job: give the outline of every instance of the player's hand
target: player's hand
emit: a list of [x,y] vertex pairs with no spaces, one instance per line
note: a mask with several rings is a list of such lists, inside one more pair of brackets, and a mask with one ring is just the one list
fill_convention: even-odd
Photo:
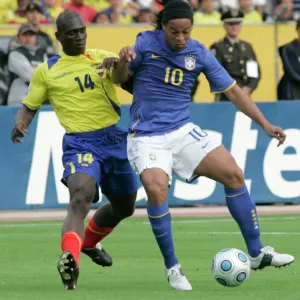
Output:
[[286,138],[286,134],[284,132],[282,128],[275,126],[271,124],[269,124],[265,129],[265,131],[268,136],[276,138],[279,141],[277,146],[279,146],[283,144]]
[[12,131],[11,138],[12,142],[15,143],[23,143],[23,140],[20,138],[26,136],[28,132],[25,125],[22,123],[18,123],[20,124],[16,124]]
[[114,69],[115,65],[119,62],[119,58],[113,57],[107,57],[109,58],[105,58],[102,63],[99,63],[93,66],[97,69],[103,69],[109,71],[113,69]]
[[127,46],[127,47],[122,48],[119,54],[120,60],[125,61],[127,63],[128,63],[135,59],[136,58],[136,54],[132,47],[131,46]]
[[107,57],[109,58],[105,58],[102,63],[96,65],[97,70],[98,69],[102,69],[110,71],[110,70],[114,69],[115,65],[119,62],[119,58],[113,57]]

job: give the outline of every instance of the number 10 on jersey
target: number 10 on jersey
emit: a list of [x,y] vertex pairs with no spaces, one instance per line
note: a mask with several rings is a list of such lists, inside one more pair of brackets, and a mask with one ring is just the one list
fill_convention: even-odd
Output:
[[179,86],[183,81],[183,77],[184,75],[182,70],[180,69],[175,69],[171,70],[169,67],[165,69],[165,82],[166,84],[171,83],[172,85]]

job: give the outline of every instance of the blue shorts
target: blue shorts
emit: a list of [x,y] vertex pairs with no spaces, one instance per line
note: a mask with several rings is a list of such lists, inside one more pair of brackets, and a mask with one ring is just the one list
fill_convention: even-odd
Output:
[[63,140],[63,157],[62,159],[64,167],[63,181],[66,181],[67,177],[75,173],[83,173],[91,175],[95,180],[98,186],[100,186],[103,194],[113,196],[128,195],[136,192],[138,188],[137,181],[137,177],[130,164],[127,158],[127,132],[115,125],[114,126],[90,132],[69,134],[65,134]]

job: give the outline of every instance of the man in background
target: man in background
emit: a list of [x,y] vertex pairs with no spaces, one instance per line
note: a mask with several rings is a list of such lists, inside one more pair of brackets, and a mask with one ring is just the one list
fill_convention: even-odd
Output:
[[37,37],[37,42],[40,47],[45,49],[47,54],[51,56],[55,53],[53,43],[49,35],[43,31],[41,30],[40,25],[44,23],[50,23],[44,17],[42,7],[35,3],[30,3],[26,8],[26,15],[28,22],[29,23],[33,25],[35,29]]
[[36,67],[47,59],[47,57],[42,49],[36,44],[37,36],[34,26],[31,24],[23,24],[20,28],[17,36],[19,47],[10,52],[8,58],[8,69],[11,74],[11,85],[8,96],[7,105],[13,106],[20,105],[22,101],[26,95],[30,81],[31,81],[32,75]]
[[215,8],[215,1],[213,0],[199,0],[200,7],[198,11],[194,13],[194,24],[220,24],[221,22],[221,15]]
[[298,37],[294,40],[289,43],[284,45],[279,48],[279,52],[282,62],[283,66],[284,74],[282,78],[279,83],[277,92],[278,96],[278,100],[300,100],[300,20],[299,18],[296,25],[296,29]]
[[254,9],[254,5],[253,0],[239,0],[239,9],[243,12],[244,16],[244,23],[259,23],[263,22],[263,19],[260,13]]
[[84,3],[84,0],[71,0],[70,3],[66,3],[63,8],[74,11],[80,15],[83,19],[86,24],[92,23],[94,20],[97,14],[97,11],[92,7]]
[[[239,35],[242,28],[243,16],[243,12],[233,9],[224,13],[223,12],[221,19],[223,22],[226,35],[224,39],[218,41],[211,46],[211,51],[216,57],[221,64],[247,95],[250,95],[257,87],[260,80],[260,70],[256,55],[250,43],[239,39]],[[216,94],[216,101],[227,101],[229,100],[225,93]]]
[[[28,23],[32,25],[36,33],[36,45],[38,45],[47,55],[49,57],[53,56],[56,52],[56,50],[51,39],[49,35],[41,30],[40,26],[42,23],[44,18],[42,9],[38,4],[34,3],[29,3],[31,4],[28,4],[25,10]],[[19,44],[19,40],[16,36],[11,39],[8,49],[8,51],[10,51],[20,46]]]
[[7,68],[7,53],[6,53],[0,49],[0,105],[5,105],[6,103],[8,89],[9,79]]

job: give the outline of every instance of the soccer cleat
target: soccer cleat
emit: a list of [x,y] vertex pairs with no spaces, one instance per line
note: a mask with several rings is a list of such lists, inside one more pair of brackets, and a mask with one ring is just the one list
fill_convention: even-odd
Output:
[[258,256],[254,258],[252,257],[248,254],[249,259],[251,264],[251,269],[255,270],[260,269],[262,269],[268,266],[281,267],[291,264],[294,260],[295,258],[292,256],[288,254],[282,254],[275,252],[273,247],[268,246],[261,249],[261,254]]
[[192,286],[191,285],[184,274],[180,264],[176,264],[176,265],[166,271],[169,284],[173,289],[178,290],[192,290]]
[[102,247],[100,243],[98,243],[95,248],[88,248],[82,249],[82,252],[91,258],[93,262],[104,267],[108,267],[112,266],[113,262],[111,257]]
[[63,283],[66,290],[71,290],[75,289],[77,285],[77,281],[79,274],[79,269],[73,256],[70,252],[63,252],[58,261],[57,268],[60,275]]

